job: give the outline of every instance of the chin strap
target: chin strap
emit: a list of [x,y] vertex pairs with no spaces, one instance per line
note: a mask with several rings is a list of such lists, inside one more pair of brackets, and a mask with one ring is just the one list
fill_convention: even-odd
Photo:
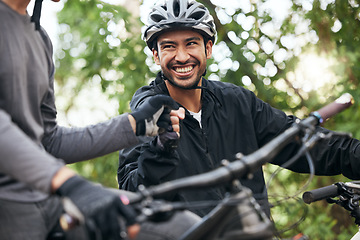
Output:
[[[208,92],[215,102],[220,107],[222,107],[222,105],[220,101],[216,95],[210,90],[207,88],[202,86],[198,86],[198,84],[200,80],[196,82],[193,86],[185,88],[178,86],[171,81],[164,75],[162,71],[159,73],[161,74],[161,78],[163,81],[164,84],[166,79],[171,85],[172,85],[176,87],[181,88],[185,90],[200,89],[204,90]],[[203,75],[203,77],[206,73],[206,69]]]
[[35,23],[35,30],[39,30],[40,28],[40,22],[41,12],[42,4],[43,0],[36,0],[35,3],[32,18],[31,16],[31,21]]

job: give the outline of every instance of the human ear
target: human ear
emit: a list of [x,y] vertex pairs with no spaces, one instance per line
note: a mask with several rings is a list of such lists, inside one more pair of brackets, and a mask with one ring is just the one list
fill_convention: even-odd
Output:
[[160,60],[158,51],[154,49],[152,49],[153,56],[154,60],[157,65],[160,65]]
[[210,59],[212,55],[212,49],[213,43],[210,39],[206,44],[205,47],[206,55],[207,59]]

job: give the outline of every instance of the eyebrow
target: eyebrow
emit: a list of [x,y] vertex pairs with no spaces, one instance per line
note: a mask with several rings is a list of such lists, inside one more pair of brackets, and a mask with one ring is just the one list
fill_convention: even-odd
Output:
[[161,46],[167,44],[177,44],[173,41],[162,41],[158,44]]
[[[161,46],[167,44],[176,44],[176,42],[174,41],[169,41],[165,40],[163,41],[162,41],[158,44]],[[185,39],[185,42],[188,42],[196,40],[198,41],[202,40],[198,37],[192,37]]]
[[191,41],[196,40],[200,41],[201,39],[198,37],[190,37],[192,38],[188,38],[184,41],[188,42]]

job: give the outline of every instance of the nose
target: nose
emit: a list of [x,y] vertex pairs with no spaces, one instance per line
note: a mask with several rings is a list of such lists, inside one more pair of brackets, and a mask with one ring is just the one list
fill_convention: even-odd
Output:
[[189,53],[187,51],[184,47],[179,47],[176,52],[175,60],[179,62],[186,62],[190,57]]

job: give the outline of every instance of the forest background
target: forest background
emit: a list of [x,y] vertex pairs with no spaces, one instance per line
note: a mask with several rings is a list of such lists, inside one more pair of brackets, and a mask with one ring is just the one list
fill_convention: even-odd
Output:
[[[208,8],[215,19],[218,35],[212,58],[208,65],[206,79],[230,82],[254,91],[259,98],[279,109],[302,118],[346,92],[351,93],[356,101],[354,106],[328,121],[324,126],[332,130],[349,132],[356,138],[360,139],[359,112],[360,93],[357,89],[360,77],[359,59],[360,55],[360,9],[358,0],[232,0],[223,1],[215,0],[199,0]],[[60,117],[65,125],[72,126],[71,117],[85,118],[90,122],[96,122],[129,111],[129,101],[137,89],[153,80],[159,67],[154,64],[150,51],[141,39],[141,29],[146,15],[154,1],[127,0],[127,1],[74,0],[64,2],[64,7],[57,15],[59,24],[58,37],[55,51],[56,73],[56,100]],[[300,232],[304,233],[312,239],[348,239],[358,230],[348,213],[339,207],[322,202],[307,206],[302,202],[300,193],[310,176],[281,170],[269,184],[269,198],[274,207],[271,212],[279,230],[284,230],[282,237],[288,237]],[[116,174],[118,165],[118,153],[115,152],[104,157],[70,166],[88,179],[98,182],[106,186],[117,188]],[[325,186],[340,181],[345,182],[350,180],[342,176],[322,177],[313,177],[307,189]],[[264,166],[267,179],[278,168],[269,164]],[[90,114],[81,114],[84,107]],[[103,117],[98,118],[99,109]]]

